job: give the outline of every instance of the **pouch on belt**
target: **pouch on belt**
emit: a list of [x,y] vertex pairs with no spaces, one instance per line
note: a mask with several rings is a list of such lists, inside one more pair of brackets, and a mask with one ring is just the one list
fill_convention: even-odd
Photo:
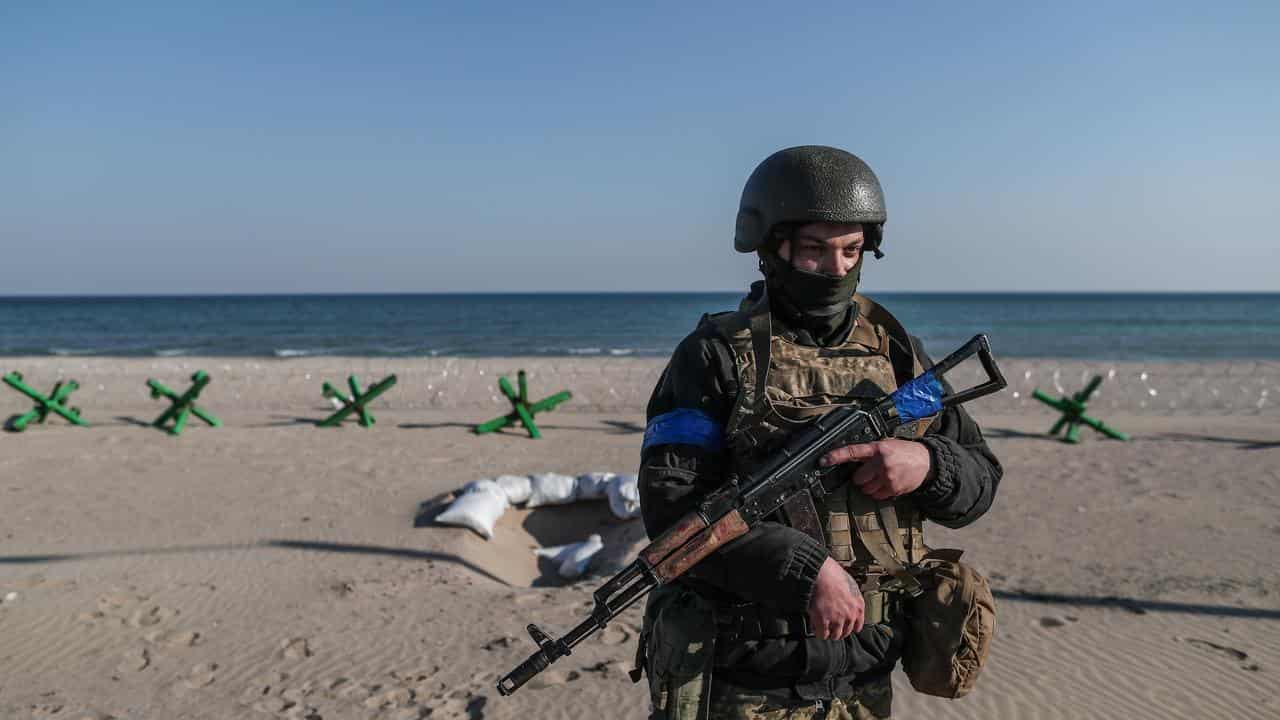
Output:
[[949,698],[960,698],[972,690],[987,659],[995,628],[995,603],[987,579],[972,567],[959,561],[960,550],[937,549],[930,552],[915,572],[924,592],[916,597],[904,596],[901,602],[910,627],[903,657],[903,668],[914,689],[921,693]]
[[642,638],[651,699],[651,720],[703,720],[709,711],[710,676],[714,655],[717,626],[713,606],[700,595],[676,583],[659,587],[650,593],[646,609]]

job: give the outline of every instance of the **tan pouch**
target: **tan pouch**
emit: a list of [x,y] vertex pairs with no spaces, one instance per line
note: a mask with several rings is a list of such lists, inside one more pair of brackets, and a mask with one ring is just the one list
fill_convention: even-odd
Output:
[[917,597],[904,596],[909,632],[903,658],[903,668],[914,689],[921,693],[948,698],[960,698],[972,690],[986,661],[995,631],[995,603],[987,579],[972,567],[959,561],[961,551],[941,549],[929,552],[915,572],[925,591]]

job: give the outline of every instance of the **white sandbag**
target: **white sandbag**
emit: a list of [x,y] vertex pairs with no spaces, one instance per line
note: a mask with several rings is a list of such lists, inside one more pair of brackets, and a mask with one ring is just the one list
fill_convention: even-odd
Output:
[[474,530],[486,539],[492,538],[494,525],[509,506],[505,493],[497,483],[489,480],[479,480],[468,484],[461,495],[443,512],[435,518],[436,523],[466,527]]
[[633,474],[619,474],[612,478],[607,487],[607,493],[610,509],[617,518],[625,520],[640,517],[640,505],[638,487],[638,476]]
[[562,559],[559,569],[559,573],[563,578],[570,579],[580,577],[586,573],[588,567],[593,559],[603,548],[603,542],[600,534],[591,534],[585,542],[579,543]]
[[548,505],[557,505],[573,502],[576,498],[576,477],[552,473],[540,473],[531,476],[531,492],[525,506],[530,508]]
[[586,571],[592,560],[604,548],[602,539],[599,534],[593,534],[585,541],[563,545],[536,549],[535,553],[538,557],[549,558],[557,567],[559,576],[566,579],[574,579],[582,576]]
[[502,489],[505,493],[508,501],[511,505],[520,505],[528,501],[532,491],[532,486],[530,477],[526,475],[501,475],[494,480]]
[[578,476],[576,482],[576,499],[581,500],[592,500],[605,498],[607,494],[607,488],[609,481],[617,474],[609,472],[590,472]]

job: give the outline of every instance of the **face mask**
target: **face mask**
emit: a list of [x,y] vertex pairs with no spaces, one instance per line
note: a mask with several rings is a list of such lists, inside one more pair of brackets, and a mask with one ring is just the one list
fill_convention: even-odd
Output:
[[810,272],[794,268],[790,262],[771,252],[762,253],[762,268],[769,282],[770,289],[783,295],[787,301],[803,314],[815,318],[826,318],[842,314],[853,303],[853,296],[859,283],[862,260],[861,256],[849,273],[842,277]]

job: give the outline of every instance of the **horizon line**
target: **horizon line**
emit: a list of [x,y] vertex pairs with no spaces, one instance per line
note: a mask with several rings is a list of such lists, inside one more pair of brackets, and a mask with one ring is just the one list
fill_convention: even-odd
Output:
[[[620,296],[659,295],[724,295],[745,294],[743,289],[724,290],[584,290],[468,291],[376,291],[234,292],[157,293],[106,293],[72,294],[60,293],[0,294],[0,300],[61,299],[156,299],[310,297],[394,297],[439,296],[613,295]],[[1137,296],[1176,295],[1280,295],[1280,290],[892,290],[873,290],[872,295],[1045,295],[1068,296],[1112,295]]]

